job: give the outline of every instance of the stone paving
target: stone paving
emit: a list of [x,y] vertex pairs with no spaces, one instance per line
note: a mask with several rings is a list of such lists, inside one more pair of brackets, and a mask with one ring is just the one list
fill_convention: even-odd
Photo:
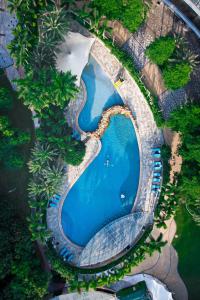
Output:
[[[198,91],[200,67],[197,74],[192,74],[192,81],[184,88],[174,91],[168,91],[164,88],[163,84],[160,80],[160,73],[155,69],[145,67],[150,64],[148,59],[145,55],[145,51],[146,47],[158,37],[163,36],[169,33],[173,33],[180,34],[188,38],[190,34],[193,36],[184,23],[179,19],[161,2],[153,1],[153,4],[148,14],[146,24],[142,25],[140,29],[130,37],[130,39],[124,44],[123,48],[133,59],[135,65],[141,72],[141,74],[145,75],[147,83],[149,83],[152,90],[156,93],[159,98],[159,105],[163,114],[164,118],[168,118],[171,112],[179,106],[185,103],[186,94],[190,94],[194,95],[195,90]],[[161,86],[159,86],[159,82],[161,82]],[[196,82],[196,88],[194,87]]]
[[160,107],[164,118],[167,119],[169,118],[171,112],[182,105],[183,105],[187,102],[187,98],[185,89],[183,88],[173,91],[168,90],[159,96],[159,105]]
[[123,49],[124,50],[132,57],[135,65],[138,69],[139,70],[141,70],[149,60],[148,59],[145,55],[145,53],[144,53],[146,48],[154,39],[155,38],[150,31],[146,24],[145,24],[135,33],[130,37],[128,41],[124,44]]

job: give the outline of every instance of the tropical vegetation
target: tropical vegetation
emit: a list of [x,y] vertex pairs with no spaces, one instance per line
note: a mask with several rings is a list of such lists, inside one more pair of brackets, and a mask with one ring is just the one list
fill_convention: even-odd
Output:
[[178,197],[179,201],[184,202],[188,211],[191,215],[197,224],[200,225],[200,163],[199,155],[200,153],[200,134],[199,130],[200,126],[200,108],[199,104],[191,103],[186,105],[179,109],[172,112],[171,116],[167,123],[168,126],[174,130],[179,132],[181,136],[181,145],[179,149],[179,153],[182,157],[183,161],[181,172],[178,179],[178,184],[176,192],[176,197]]
[[50,274],[41,269],[40,261],[36,253],[36,246],[31,241],[29,232],[27,226],[24,222],[18,215],[9,202],[9,201],[2,198],[1,200],[0,221],[0,225],[1,229],[0,234],[0,281],[1,287],[0,294],[0,298],[9,300],[28,299],[43,299],[47,291],[50,278]]
[[32,70],[27,73],[24,78],[16,80],[19,92],[19,98],[24,100],[24,104],[31,108],[40,113],[42,109],[48,109],[51,104],[63,109],[66,107],[69,101],[74,99],[78,91],[75,82],[76,77],[72,76],[70,72],[65,73],[59,72],[54,68],[41,68],[37,74]]
[[148,46],[145,52],[149,59],[160,67],[163,76],[164,82],[167,88],[173,90],[183,87],[190,81],[190,77],[192,72],[197,66],[199,62],[199,57],[193,52],[189,49],[189,45],[183,37],[177,36],[166,36],[158,38]]
[[32,155],[30,160],[28,164],[30,174],[32,175],[29,184],[28,188],[29,196],[29,206],[32,211],[31,217],[28,217],[29,227],[30,233],[31,231],[32,240],[38,240],[44,244],[50,236],[50,234],[46,226],[46,210],[48,203],[49,199],[58,191],[63,182],[64,168],[62,161],[58,152],[48,144],[36,142],[34,149],[32,151]]
[[172,65],[170,65],[164,68],[163,71],[163,77],[166,87],[173,90],[180,88],[184,86],[188,83],[190,79],[190,75],[192,70],[188,62],[181,62],[183,63],[179,63]]
[[92,12],[95,8],[98,12],[100,18],[104,16],[105,16],[110,20],[119,20],[126,28],[132,32],[136,31],[140,25],[141,25],[145,18],[145,14],[146,8],[143,2],[139,0],[129,0],[125,1],[121,0],[117,1],[113,0],[109,1],[109,2],[105,0],[95,0],[91,2],[90,7],[92,10]]
[[18,128],[14,128],[11,123],[8,116],[4,114],[2,116],[0,113],[0,136],[1,140],[0,149],[0,165],[6,168],[13,169],[22,168],[24,164],[24,161],[22,151],[23,146],[29,143],[30,141],[30,133],[22,130]]
[[9,89],[5,87],[1,87],[3,88],[0,88],[0,111],[3,110],[8,110],[12,109],[13,105],[13,99]]
[[173,53],[175,49],[176,44],[175,43],[175,38],[174,38],[170,36],[164,36],[166,37],[162,37],[158,38],[146,48],[145,54],[149,57],[151,61],[158,65],[162,66],[165,63],[165,61],[166,63]]

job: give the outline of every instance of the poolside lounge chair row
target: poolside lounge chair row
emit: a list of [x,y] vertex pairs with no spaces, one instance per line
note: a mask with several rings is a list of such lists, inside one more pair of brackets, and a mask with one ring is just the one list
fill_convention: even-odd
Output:
[[[151,191],[154,193],[159,192],[160,190],[161,177],[162,163],[161,161],[154,161],[153,164],[153,172],[154,170],[153,177]],[[160,148],[152,148],[152,154],[154,158],[160,158],[161,156],[161,152]]]
[[74,255],[69,251],[71,250],[69,250],[65,247],[63,247],[60,251],[60,255],[62,256],[65,261],[71,261],[74,257]]
[[152,148],[152,154],[154,158],[161,158],[161,152],[160,148]]
[[57,194],[55,194],[49,201],[49,207],[57,207],[57,205],[61,197],[61,195]]

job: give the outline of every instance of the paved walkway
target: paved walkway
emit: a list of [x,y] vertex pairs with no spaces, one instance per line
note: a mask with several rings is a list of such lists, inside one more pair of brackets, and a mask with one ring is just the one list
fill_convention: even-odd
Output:
[[[162,230],[163,234],[163,239],[169,241],[163,249],[160,255],[157,251],[152,257],[147,257],[140,265],[136,267],[132,270],[131,274],[145,273],[156,277],[167,285],[170,291],[172,291],[174,295],[174,299],[179,300],[188,300],[188,295],[187,290],[177,270],[178,258],[177,253],[171,244],[176,232],[176,226],[175,221],[172,219],[167,222],[167,226],[168,226],[166,230]],[[154,238],[158,236],[160,231],[154,226],[153,234]]]
[[132,58],[136,66],[141,73],[144,77],[144,82],[146,82],[148,86],[159,98],[159,105],[165,119],[169,117],[171,111],[172,111],[177,107],[185,103],[186,96],[186,92],[185,88],[173,91],[168,91],[165,87],[162,78],[161,74],[158,67],[149,61],[149,60],[145,55],[145,51],[148,45],[152,42],[158,37],[163,36],[171,32],[184,34],[188,29],[181,20],[179,20],[162,2],[154,1],[148,14],[147,20],[136,33],[133,34],[128,41],[124,44],[123,48]]

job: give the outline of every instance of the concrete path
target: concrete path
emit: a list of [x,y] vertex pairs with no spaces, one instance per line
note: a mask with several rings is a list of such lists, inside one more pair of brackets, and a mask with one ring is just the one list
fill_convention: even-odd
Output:
[[165,247],[163,247],[161,253],[156,252],[152,257],[148,256],[141,264],[133,269],[131,273],[132,275],[140,273],[145,273],[153,276],[157,278],[166,284],[169,290],[173,292],[175,300],[188,300],[188,295],[187,290],[177,270],[178,258],[177,252],[171,244],[176,232],[176,224],[174,219],[170,219],[167,223],[167,230],[162,230],[164,229],[159,230],[154,226],[153,233],[153,237],[157,237],[161,231],[163,234],[163,240],[167,240],[168,242]]

